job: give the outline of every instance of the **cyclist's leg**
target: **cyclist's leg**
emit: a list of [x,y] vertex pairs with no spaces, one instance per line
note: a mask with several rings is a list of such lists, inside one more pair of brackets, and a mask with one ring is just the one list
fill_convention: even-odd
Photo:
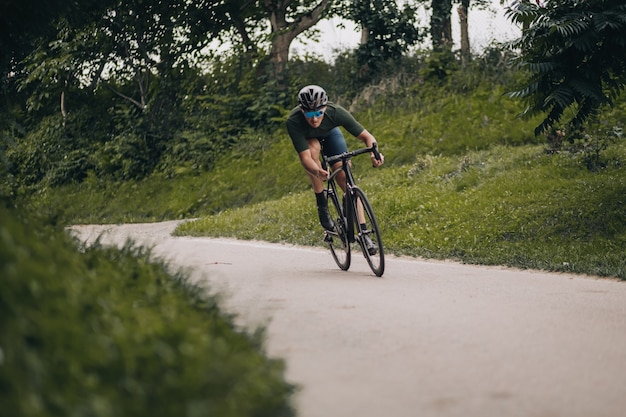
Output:
[[[312,158],[319,166],[321,168],[320,156],[321,150],[321,145],[319,140],[315,138],[310,138],[312,139],[307,139],[308,146],[311,153]],[[322,192],[324,188],[324,184],[322,180],[305,170],[309,178],[313,189],[316,194]]]
[[[332,129],[328,135],[320,139],[323,144],[323,152],[325,156],[329,157],[343,153],[348,151],[347,145],[344,137],[340,129],[337,127]],[[346,180],[344,172],[337,173],[336,179],[337,183],[345,193],[346,187]],[[339,160],[330,168],[334,171],[341,168],[341,163]]]
[[[335,225],[330,215],[327,202],[327,197],[324,188],[324,182],[319,178],[307,171],[313,189],[315,194],[318,214],[320,223],[325,230],[334,230]],[[321,167],[320,155],[321,149],[321,145],[318,139],[312,138],[307,140],[312,159]]]

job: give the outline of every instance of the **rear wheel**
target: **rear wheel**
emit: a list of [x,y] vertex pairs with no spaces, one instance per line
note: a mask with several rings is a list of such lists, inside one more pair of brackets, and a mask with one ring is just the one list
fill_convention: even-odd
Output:
[[[362,215],[356,215],[354,221],[356,234],[355,239],[359,244],[366,259],[371,269],[376,276],[380,277],[383,275],[385,266],[384,259],[384,251],[381,236],[375,216],[371,205],[362,190],[358,188],[354,188],[352,201],[356,213],[358,210],[362,211]],[[360,210],[359,206],[363,207]]]
[[325,241],[327,242],[332,255],[339,268],[345,271],[349,269],[351,260],[350,244],[347,237],[345,220],[343,215],[343,211],[340,205],[339,199],[334,190],[330,189],[327,194],[327,203],[330,214],[335,224],[335,231],[326,231]]

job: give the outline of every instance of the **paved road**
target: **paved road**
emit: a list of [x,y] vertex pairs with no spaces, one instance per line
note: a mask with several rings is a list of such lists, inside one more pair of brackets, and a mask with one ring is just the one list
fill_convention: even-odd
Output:
[[154,246],[154,252],[175,265],[193,268],[193,276],[224,296],[224,307],[238,314],[240,323],[251,328],[266,325],[268,355],[286,359],[288,379],[302,387],[294,400],[300,417],[510,417],[621,417],[626,415],[626,283],[606,279],[394,258],[388,258],[384,278],[373,277],[361,255],[355,257],[350,272],[339,271],[326,250],[227,240],[170,237],[176,221],[156,224],[76,227],[83,240],[92,240],[103,232],[104,242],[121,245],[129,236],[139,243]]

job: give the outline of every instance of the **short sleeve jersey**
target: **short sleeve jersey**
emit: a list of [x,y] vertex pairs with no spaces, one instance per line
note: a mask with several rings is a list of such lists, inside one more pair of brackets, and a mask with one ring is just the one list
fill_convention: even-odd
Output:
[[294,108],[291,112],[286,123],[288,133],[297,152],[299,153],[308,149],[307,139],[316,138],[323,138],[327,136],[333,128],[340,126],[344,128],[351,134],[356,137],[360,135],[364,130],[363,126],[345,109],[338,105],[328,102],[322,122],[318,128],[311,127],[299,107]]

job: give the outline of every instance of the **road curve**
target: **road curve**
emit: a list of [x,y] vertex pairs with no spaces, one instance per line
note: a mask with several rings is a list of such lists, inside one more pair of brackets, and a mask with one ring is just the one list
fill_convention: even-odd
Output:
[[91,242],[100,235],[104,243],[120,245],[128,239],[154,248],[154,253],[177,267],[191,268],[193,278],[209,285],[213,292],[223,295],[223,307],[237,314],[241,325],[251,328],[266,326],[268,355],[287,360],[287,379],[301,387],[294,401],[300,417],[556,417],[621,417],[626,415],[626,282],[573,275],[545,273],[388,257],[384,278],[374,278],[362,256],[358,253],[349,272],[340,271],[326,250],[221,239],[170,237],[177,221],[151,224],[77,226],[72,229],[81,240]]

